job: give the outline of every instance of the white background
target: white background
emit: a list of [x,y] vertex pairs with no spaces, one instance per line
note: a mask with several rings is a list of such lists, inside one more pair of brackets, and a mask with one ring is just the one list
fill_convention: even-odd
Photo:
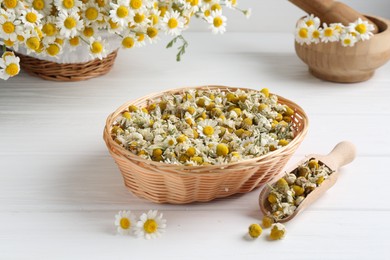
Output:
[[[233,12],[227,9],[226,13],[228,18],[228,31],[237,32],[241,31],[258,32],[294,32],[294,26],[298,18],[306,14],[287,0],[238,0],[239,6],[244,9],[248,7],[252,7],[252,17],[248,20],[237,12]],[[390,18],[390,0],[345,0],[344,2],[358,11],[365,14]],[[203,31],[207,30],[207,25],[198,21],[192,21],[190,30],[195,31]]]

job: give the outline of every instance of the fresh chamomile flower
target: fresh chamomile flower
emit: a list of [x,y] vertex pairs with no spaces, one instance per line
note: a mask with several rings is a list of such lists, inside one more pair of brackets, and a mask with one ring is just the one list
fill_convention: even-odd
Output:
[[355,23],[351,23],[348,27],[350,32],[352,33],[356,33],[357,35],[362,41],[370,39],[370,38],[373,34],[373,32],[375,29],[374,25],[368,22],[369,21],[363,21],[360,17]]
[[129,32],[123,36],[121,43],[122,48],[127,49],[133,48],[135,44],[135,34],[131,32]]
[[112,2],[111,1],[110,5],[112,9],[110,11],[110,15],[109,15],[112,21],[112,22],[117,23],[121,26],[127,26],[131,19],[134,14],[130,9],[129,7],[130,1],[128,0],[119,0],[116,5]]
[[338,41],[340,36],[340,32],[333,26],[328,26],[325,22],[323,25],[322,36],[321,41],[326,43],[329,42],[333,42]]
[[83,6],[82,11],[82,15],[85,25],[88,26],[95,22],[100,20],[103,18],[103,14],[101,13],[101,9],[98,5],[98,4],[93,2],[89,2]]
[[322,33],[320,28],[312,27],[310,27],[309,30],[310,37],[308,38],[311,38],[311,42],[316,44],[320,43],[321,39],[321,35]]
[[303,21],[306,25],[307,27],[311,27],[318,28],[320,27],[320,23],[321,23],[319,18],[314,16],[312,13],[311,15],[304,18]]
[[57,36],[58,31],[56,23],[56,17],[54,16],[47,16],[43,21],[41,30],[44,36],[42,41],[45,45],[46,44],[54,42]]
[[5,52],[0,60],[0,79],[6,80],[17,75],[20,71],[20,67],[19,62],[20,64],[20,58],[10,54],[7,51],[6,54]]
[[158,36],[159,31],[157,27],[149,26],[151,27],[147,27],[146,35],[149,36],[146,38],[148,38],[150,43],[156,43],[160,38]]
[[340,39],[342,46],[347,47],[353,47],[357,41],[357,39],[354,35],[350,33],[346,33],[346,34],[341,35]]
[[[310,29],[303,20],[300,22],[299,22],[297,27],[295,31],[295,38],[298,43],[302,45],[305,44],[311,44],[312,39],[311,38],[312,35],[311,34]],[[265,109],[260,109],[263,110]]]
[[135,46],[137,47],[141,47],[145,45],[146,44],[145,40],[146,38],[146,34],[142,32],[137,32],[135,35]]
[[45,16],[49,15],[52,9],[52,1],[50,0],[28,0],[25,2],[27,7],[32,8],[33,8],[41,14],[42,14]]
[[132,211],[119,211],[119,213],[115,215],[115,219],[114,223],[117,229],[117,232],[122,235],[126,235],[130,234],[135,227],[137,222],[136,219],[135,215],[130,212]]
[[29,31],[25,31],[25,36],[24,34],[25,41],[24,39],[24,44],[27,50],[27,54],[29,54],[32,52],[38,52],[42,51],[43,47],[42,41],[39,36],[37,32],[35,30],[31,30]]
[[78,13],[82,4],[83,3],[79,0],[54,0],[54,4],[59,12],[74,13]]
[[35,28],[41,20],[43,17],[43,15],[39,13],[34,9],[24,9],[26,10],[21,10],[20,15],[21,15],[20,19],[26,28]]
[[56,23],[60,35],[66,38],[70,38],[76,36],[80,30],[81,32],[83,28],[83,23],[80,19],[80,17],[77,12],[72,13],[68,13],[63,11],[61,11],[58,15]]
[[143,28],[147,27],[148,24],[150,24],[150,20],[148,18],[147,14],[141,10],[142,11],[136,11],[134,14],[134,15],[130,21],[130,27],[135,30],[143,30]]
[[23,29],[22,25],[20,20],[16,19],[16,15],[13,12],[9,12],[5,14],[0,14],[0,38],[14,42],[17,40],[17,36],[21,34]]
[[179,12],[174,10],[172,11],[167,11],[163,19],[161,24],[163,29],[166,33],[167,34],[175,36],[180,35],[182,31],[184,28],[185,22],[185,18],[181,16]]
[[230,8],[231,9],[232,9],[237,6],[237,0],[226,0],[225,3],[226,7]]
[[55,42],[48,44],[47,45],[45,49],[45,53],[49,56],[54,57],[58,59],[58,57],[62,52],[63,49],[61,45]]
[[[114,34],[121,34],[124,30],[125,32],[125,28],[128,29],[130,28],[121,26],[119,22],[114,22],[112,18],[110,18],[107,23],[107,28],[109,33]],[[99,27],[98,28],[99,30]]]
[[166,219],[163,219],[163,215],[161,212],[158,216],[158,211],[156,210],[151,210],[147,212],[149,213],[144,213],[140,216],[140,220],[137,223],[135,231],[136,236],[141,237],[143,236],[144,238],[149,239],[156,238],[160,236],[165,230],[166,226]]
[[217,33],[223,34],[226,30],[226,22],[227,18],[226,17],[222,15],[222,11],[217,9],[217,10],[211,12],[210,16],[208,17],[207,18],[208,23],[210,24],[209,29],[211,29],[214,34],[219,34]]
[[214,139],[217,138],[220,131],[219,127],[218,129],[217,126],[217,122],[213,120],[209,119],[205,119],[207,120],[200,121],[198,124],[198,131],[201,137],[202,136],[208,138]]
[[23,1],[19,0],[9,0],[7,1],[0,1],[0,5],[2,3],[6,10],[11,13],[15,13],[15,11],[17,11],[21,8],[23,8]]
[[107,56],[106,42],[99,37],[95,39],[92,39],[89,46],[90,56],[94,58],[97,58],[101,60]]

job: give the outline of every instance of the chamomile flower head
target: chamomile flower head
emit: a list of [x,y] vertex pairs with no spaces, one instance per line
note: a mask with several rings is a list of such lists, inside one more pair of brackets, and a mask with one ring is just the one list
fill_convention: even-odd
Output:
[[131,32],[129,32],[123,36],[121,43],[122,48],[127,49],[133,48],[135,46],[136,38],[135,34]]
[[103,18],[103,14],[101,13],[101,9],[97,3],[92,2],[88,2],[87,4],[83,6],[82,11],[82,15],[85,25],[88,26],[95,22],[100,20]]
[[173,10],[171,11],[167,11],[162,20],[162,26],[165,32],[170,35],[176,36],[180,34],[184,28],[185,24],[185,18],[181,16],[179,12]]
[[137,223],[135,231],[136,236],[141,237],[148,239],[156,238],[160,236],[164,231],[165,233],[166,223],[166,219],[163,218],[163,214],[161,213],[159,214],[157,210],[151,210],[147,212],[149,213],[143,213],[140,217],[140,219]]
[[[23,1],[19,0],[4,0],[2,3],[5,8],[8,12],[12,12],[14,13],[21,8],[23,8]],[[1,4],[1,1],[0,3]]]
[[143,28],[146,28],[150,22],[150,21],[147,14],[141,10],[142,11],[138,11],[134,12],[134,15],[130,22],[130,27],[136,30],[136,31],[143,30]]
[[150,43],[155,43],[159,41],[160,39],[158,35],[159,31],[157,27],[156,27],[151,26],[147,28],[146,34],[148,37]]
[[57,22],[55,17],[53,16],[47,16],[42,23],[42,27],[41,30],[43,34],[44,38],[43,39],[43,43],[46,44],[50,42],[54,42],[57,36],[58,30],[56,23]]
[[122,235],[127,235],[132,233],[132,232],[135,228],[137,223],[135,215],[130,211],[119,211],[118,214],[115,215],[115,219],[114,224],[116,227],[118,233]]
[[80,16],[76,13],[69,13],[61,11],[58,15],[56,23],[60,35],[66,38],[71,38],[77,35],[79,31],[82,31],[83,27],[83,23],[80,19]]
[[307,27],[311,27],[318,28],[320,27],[320,23],[321,23],[319,18],[314,16],[312,13],[311,15],[304,18],[303,21],[306,25]]
[[20,61],[19,57],[17,57],[6,52],[6,54],[5,52],[0,60],[0,79],[2,79],[6,80],[19,74],[20,70],[20,64],[19,66]]
[[110,4],[111,7],[110,14],[111,21],[118,24],[121,26],[127,26],[134,14],[134,12],[130,10],[129,5],[130,1],[128,0],[119,0],[117,4],[114,4],[112,1]]
[[81,5],[82,7],[82,2],[79,0],[54,0],[54,4],[58,11],[63,12],[73,13],[81,11],[80,10]]
[[207,20],[209,24],[209,29],[211,29],[213,34],[219,34],[217,33],[223,34],[226,30],[226,22],[227,18],[226,17],[222,15],[222,11],[218,9],[214,10],[216,11],[212,11],[209,17],[207,17]]
[[25,9],[27,10],[23,10],[20,12],[21,16],[20,19],[26,28],[32,28],[37,27],[40,21],[43,17],[42,14],[38,13],[35,9]]
[[342,46],[347,47],[353,47],[357,41],[357,39],[354,35],[350,33],[342,34],[340,38]]
[[204,120],[199,122],[198,125],[198,129],[199,135],[208,138],[217,138],[220,131],[220,129],[216,127],[218,123],[215,121],[210,119],[206,119]]
[[312,43],[316,43],[314,44],[320,43],[321,39],[321,35],[322,33],[320,28],[312,27],[310,27],[309,30],[309,34],[310,34],[309,38],[310,38]]
[[305,22],[301,21],[298,25],[295,31],[295,38],[298,43],[302,45],[305,44],[310,44],[312,40],[311,35],[310,29],[306,24]]
[[62,53],[62,49],[63,49],[61,45],[55,42],[51,43],[46,45],[45,51],[47,55],[53,57],[58,58],[58,56]]
[[367,21],[363,21],[360,17],[355,23],[351,23],[348,28],[351,33],[355,33],[362,41],[367,40],[373,35],[373,32],[375,28],[374,25],[373,25]]
[[106,43],[105,40],[102,40],[101,37],[97,37],[99,38],[93,39],[91,40],[90,45],[90,55],[94,58],[102,59],[106,57],[107,55]]
[[328,25],[324,23],[323,25],[322,36],[321,40],[326,43],[329,42],[335,42],[339,40],[340,34],[340,33],[336,27],[332,26],[328,26]]
[[27,0],[26,3],[26,4],[28,8],[32,8],[41,14],[45,16],[46,16],[50,15],[52,8],[52,1],[50,0]]
[[237,6],[237,0],[226,0],[225,3],[225,4],[228,8],[232,9]]
[[21,34],[23,29],[21,25],[21,21],[17,19],[16,20],[16,16],[13,12],[9,12],[5,15],[0,15],[0,38],[14,42],[17,40],[17,36]]
[[147,36],[145,33],[141,32],[137,32],[136,34],[135,32],[135,43],[134,43],[136,47],[141,47],[145,45],[146,44],[146,40]]

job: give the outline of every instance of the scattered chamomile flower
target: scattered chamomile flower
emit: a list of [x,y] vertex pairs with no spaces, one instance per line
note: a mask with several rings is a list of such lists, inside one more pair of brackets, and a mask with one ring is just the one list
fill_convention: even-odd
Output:
[[307,26],[305,22],[301,21],[298,25],[295,32],[295,38],[298,43],[302,45],[305,44],[311,45],[311,35],[309,27]]
[[131,233],[134,229],[137,222],[136,219],[135,215],[130,212],[132,211],[119,211],[119,213],[115,215],[115,219],[114,223],[117,229],[117,232],[122,235],[127,235]]
[[272,224],[271,232],[269,236],[270,239],[273,240],[279,240],[284,238],[286,233],[286,230],[284,225],[280,223],[274,223],[276,224]]
[[0,60],[0,79],[2,79],[7,80],[8,78],[16,76],[20,71],[20,64],[19,66],[20,61],[19,57],[15,57],[15,56],[12,52],[12,54],[9,52],[5,52]]
[[313,28],[318,29],[320,27],[320,23],[321,23],[319,18],[314,16],[312,13],[310,16],[306,16],[303,20],[303,21],[306,25],[308,27],[315,27]]
[[274,224],[274,220],[273,218],[268,216],[264,216],[262,220],[262,224],[263,228],[269,228],[273,225],[271,224]]
[[162,25],[165,30],[167,34],[175,36],[179,35],[184,28],[185,23],[185,19],[181,16],[179,12],[175,11],[170,11],[172,12],[166,12],[163,19],[162,20]]
[[251,238],[258,238],[262,233],[262,229],[260,225],[258,224],[251,224],[248,229],[248,233]]
[[158,216],[158,211],[156,210],[151,210],[147,212],[149,213],[144,213],[140,216],[140,220],[137,223],[135,231],[135,235],[139,237],[143,237],[147,239],[157,238],[157,237],[161,236],[162,233],[165,232],[166,224],[166,219],[163,218],[163,214],[161,212]]

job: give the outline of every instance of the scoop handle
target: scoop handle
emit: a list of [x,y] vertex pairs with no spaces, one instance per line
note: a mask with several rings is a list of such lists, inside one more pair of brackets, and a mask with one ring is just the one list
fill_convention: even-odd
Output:
[[351,162],[355,159],[356,155],[356,148],[354,144],[348,141],[343,141],[339,143],[338,143],[329,154],[324,157],[324,159],[330,163],[331,163],[335,170]]

